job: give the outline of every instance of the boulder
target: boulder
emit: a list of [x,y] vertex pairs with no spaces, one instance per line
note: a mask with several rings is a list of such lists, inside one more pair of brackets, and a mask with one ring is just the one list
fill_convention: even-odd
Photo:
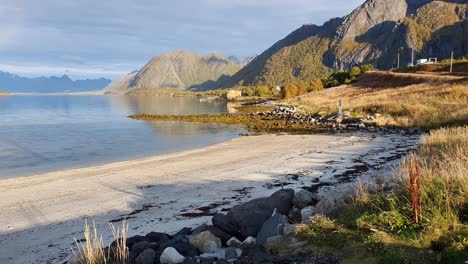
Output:
[[302,219],[301,210],[296,207],[293,207],[289,212],[288,216],[289,220],[293,223],[301,223],[302,221]]
[[156,254],[154,250],[150,248],[148,249],[147,249],[138,255],[135,259],[135,264],[154,264],[155,256]]
[[237,251],[235,248],[227,248],[225,251],[225,257],[223,257],[227,260],[233,260],[237,259],[238,256]]
[[[133,244],[138,242],[145,241],[152,241],[147,238],[149,237],[137,235],[136,236],[130,237],[126,239],[126,243],[127,247],[131,248]],[[115,246],[117,244],[118,240],[116,240],[112,242],[110,246]],[[158,241],[153,241],[156,242]]]
[[318,202],[316,206],[317,210],[317,214],[318,213],[325,215],[329,214],[335,207],[335,199],[331,197],[324,197]]
[[142,241],[140,242],[134,243],[130,249],[130,251],[138,255],[148,249],[151,249],[156,250],[159,248],[159,244],[155,242]]
[[235,248],[240,248],[242,246],[242,242],[237,239],[236,237],[232,237],[232,238],[228,240],[226,244],[227,244],[227,246]]
[[281,228],[288,224],[286,217],[276,212],[276,209],[273,214],[262,226],[257,236],[257,245],[259,245],[264,246],[268,238],[280,235],[283,233],[280,229]]
[[295,233],[296,227],[295,225],[285,225],[283,229],[283,235],[287,237],[293,237]]
[[317,214],[317,209],[313,206],[310,206],[306,207],[301,210],[301,214],[302,220],[304,223],[309,223],[311,219],[311,217]]
[[[294,190],[290,189],[284,189],[276,192],[268,198],[258,198],[241,205],[236,206],[229,210],[227,217],[228,222],[233,224],[233,226],[238,228],[238,230],[243,237],[256,236],[265,221],[267,221],[271,216],[275,208],[279,214],[287,215],[292,205],[292,201],[294,196]],[[223,227],[219,226],[224,231]],[[218,226],[214,221],[213,223]]]
[[255,245],[256,243],[256,238],[254,237],[248,236],[250,237],[248,237],[242,242],[243,246]]
[[186,227],[183,228],[174,235],[174,237],[183,236],[189,235],[192,231],[192,228]]
[[227,233],[231,235],[235,235],[239,233],[238,231],[238,227],[236,225],[232,220],[232,219],[225,215],[221,213],[217,213],[212,217],[212,221],[213,225],[217,227]]
[[[161,245],[165,244],[174,237],[164,233],[154,232],[149,232],[144,238],[144,240],[151,242],[155,242],[160,244]],[[127,247],[128,245],[128,240],[127,242]]]
[[276,251],[280,248],[282,248],[284,243],[286,242],[286,238],[283,236],[279,235],[277,236],[270,237],[265,241],[265,245],[264,246],[267,252],[270,253],[277,253]]
[[293,201],[294,207],[295,205],[298,209],[302,209],[317,202],[318,199],[316,194],[313,193],[306,190],[301,190],[295,194]]
[[221,240],[217,237],[213,235],[210,231],[205,231],[190,237],[189,240],[190,244],[196,249],[203,253],[213,253],[217,251],[221,246]]
[[222,244],[224,244],[224,246],[227,242],[232,236],[224,231],[217,227],[216,226],[203,224],[202,226],[198,227],[191,232],[191,235],[196,235],[204,231],[210,231],[212,234],[221,239]]
[[169,247],[168,246],[163,252],[160,257],[160,262],[163,264],[174,264],[181,263],[184,261],[185,257],[180,254],[175,248]]
[[175,249],[181,254],[186,257],[192,257],[198,255],[198,252],[191,245],[187,236],[180,236],[172,239],[164,246],[169,247],[171,247]]
[[206,230],[208,226],[208,225],[204,223],[204,224],[201,225],[191,231],[190,235],[196,235],[204,231],[206,231]]

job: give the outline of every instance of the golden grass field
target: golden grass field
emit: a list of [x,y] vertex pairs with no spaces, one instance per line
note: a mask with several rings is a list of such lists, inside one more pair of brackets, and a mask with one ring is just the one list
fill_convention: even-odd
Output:
[[329,114],[338,110],[338,100],[342,99],[344,110],[351,110],[352,114],[358,116],[378,113],[382,116],[377,120],[378,125],[406,127],[417,126],[423,128],[433,128],[448,125],[464,124],[468,123],[468,78],[464,76],[454,76],[431,74],[416,74],[381,72],[372,72],[362,76],[358,82],[349,86],[342,86],[308,94],[286,101],[286,103],[297,106],[304,112],[311,113]]

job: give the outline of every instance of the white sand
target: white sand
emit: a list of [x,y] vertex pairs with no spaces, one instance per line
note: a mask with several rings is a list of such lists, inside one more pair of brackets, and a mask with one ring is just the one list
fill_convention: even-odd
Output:
[[[287,187],[298,189],[304,185],[310,186],[312,177],[318,177],[323,181],[334,182],[333,175],[345,171],[358,163],[355,159],[361,157],[374,164],[382,161],[378,159],[415,146],[418,137],[408,137],[397,134],[388,135],[355,133],[339,135],[297,135],[244,137],[216,145],[184,152],[104,165],[0,181],[0,263],[62,263],[67,259],[75,237],[80,240],[85,218],[94,219],[106,242],[111,242],[107,222],[147,206],[147,210],[135,214],[129,219],[130,235],[145,234],[151,231],[173,232],[185,226],[193,226],[209,221],[211,217],[187,218],[179,215],[184,212],[198,212],[196,208],[216,202],[230,202],[225,207],[269,194],[281,188],[268,186],[276,181],[293,183]],[[236,189],[251,187],[248,194],[240,194]],[[290,173],[302,175],[298,181],[290,180]],[[332,192],[334,188],[329,188],[324,190]]]

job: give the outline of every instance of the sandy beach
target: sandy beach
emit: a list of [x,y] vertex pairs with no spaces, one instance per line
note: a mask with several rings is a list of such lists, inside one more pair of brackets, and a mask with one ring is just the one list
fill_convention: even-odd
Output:
[[[74,243],[74,238],[81,239],[85,219],[94,220],[106,243],[111,241],[110,232],[106,222],[111,221],[118,226],[123,218],[128,218],[129,235],[145,234],[151,231],[173,232],[185,226],[193,227],[210,220],[210,216],[190,217],[202,211],[196,209],[208,205],[219,211],[250,199],[271,194],[283,186],[297,190],[304,186],[310,186],[315,178],[327,186],[319,190],[322,196],[333,195],[355,184],[358,179],[369,180],[377,174],[389,174],[389,166],[410,149],[414,148],[419,140],[419,135],[406,135],[402,132],[382,133],[357,133],[310,135],[267,135],[239,138],[220,144],[183,152],[128,161],[0,181],[0,263],[62,263],[67,260]],[[355,168],[362,168],[364,163],[367,169],[363,171]]]

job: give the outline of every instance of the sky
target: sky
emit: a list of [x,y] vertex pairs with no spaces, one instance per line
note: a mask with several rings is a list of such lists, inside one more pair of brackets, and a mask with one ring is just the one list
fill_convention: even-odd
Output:
[[320,25],[331,18],[345,16],[365,0],[177,0],[47,0],[0,0],[0,71],[7,71],[24,76],[46,76],[67,74],[75,79],[102,77],[115,79],[131,71],[139,69],[154,56],[167,51],[182,49],[201,54],[217,51],[228,57],[232,55],[241,58],[261,53],[273,44],[304,24],[309,23]]

